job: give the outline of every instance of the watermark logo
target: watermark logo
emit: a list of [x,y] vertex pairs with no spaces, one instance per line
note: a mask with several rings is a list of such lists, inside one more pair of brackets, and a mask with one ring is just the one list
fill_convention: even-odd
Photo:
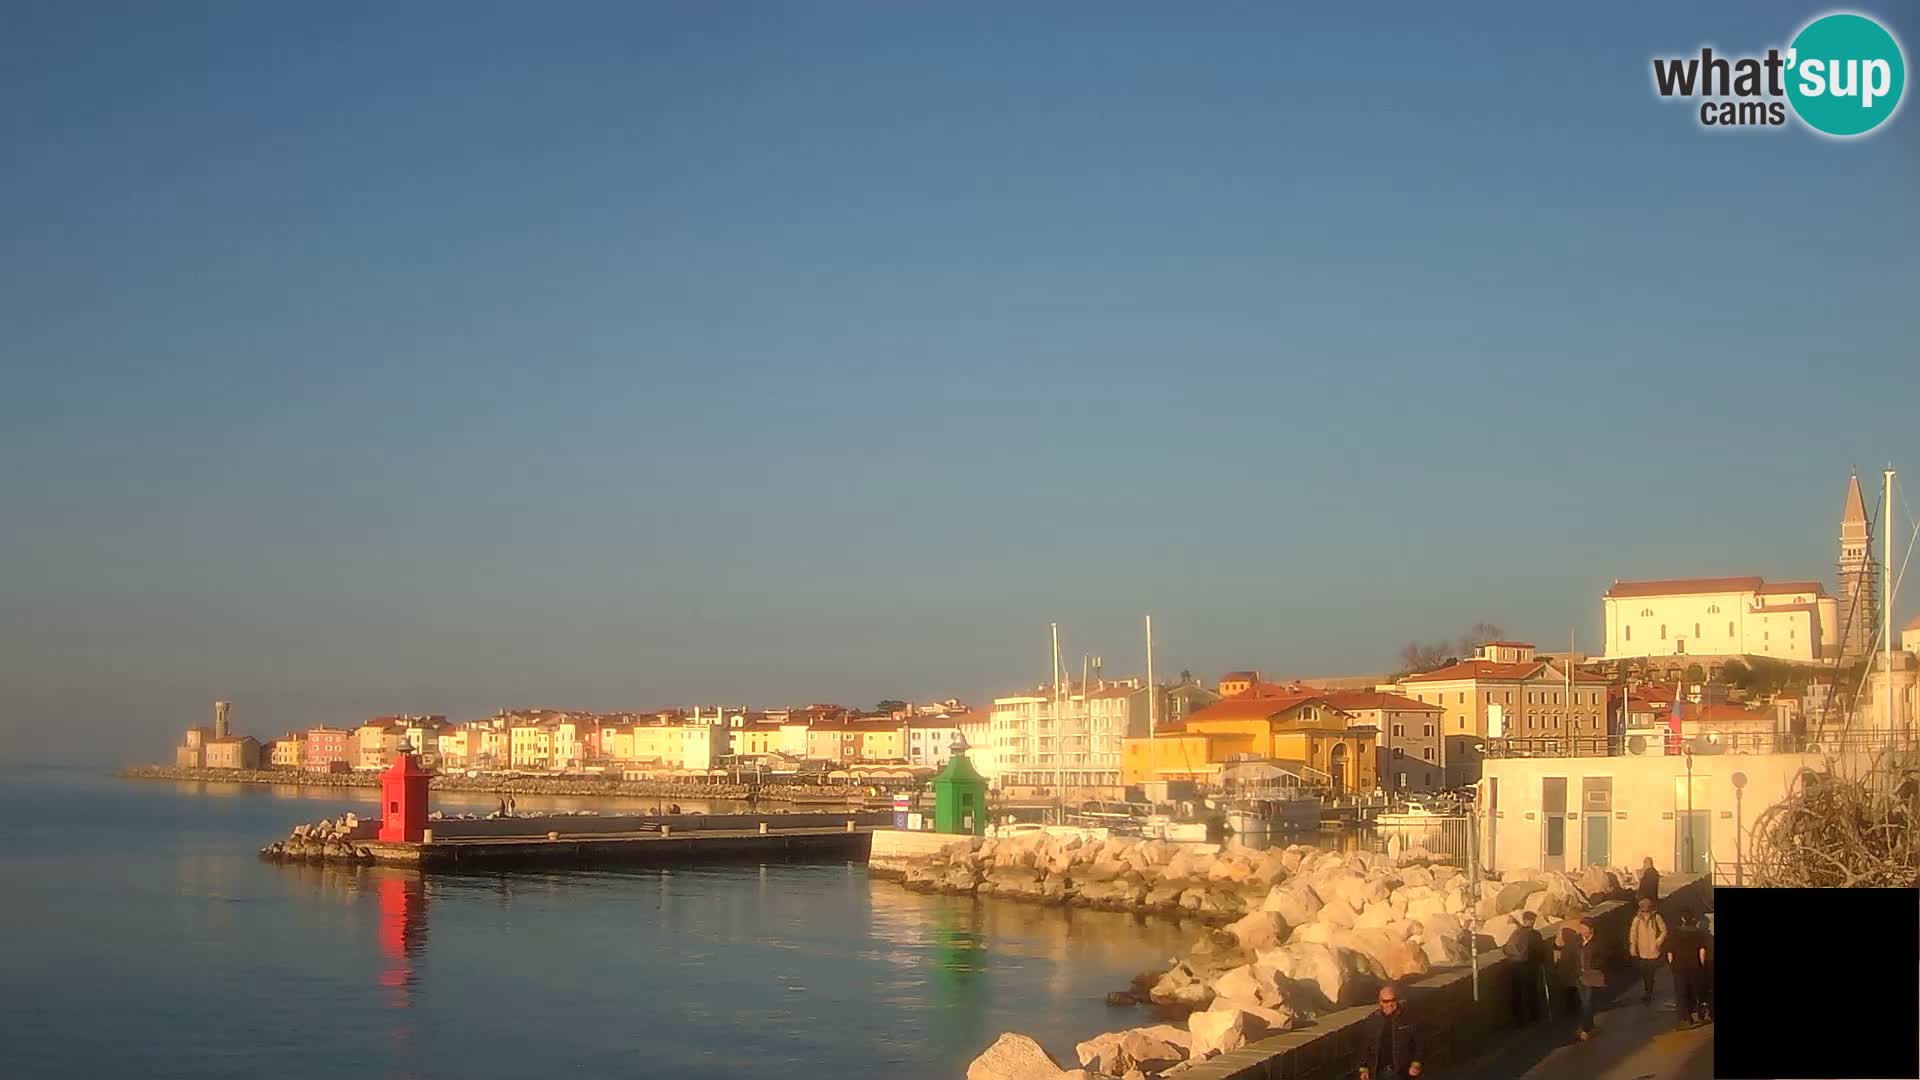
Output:
[[1704,127],[1783,127],[1791,114],[1813,130],[1832,137],[1857,137],[1881,127],[1897,110],[1904,92],[1905,58],[1897,39],[1874,19],[1854,13],[1834,13],[1817,18],[1801,29],[1786,49],[1770,48],[1763,55],[1721,56],[1706,46],[1695,56],[1653,58],[1653,86],[1660,97],[1699,99],[1698,122]]

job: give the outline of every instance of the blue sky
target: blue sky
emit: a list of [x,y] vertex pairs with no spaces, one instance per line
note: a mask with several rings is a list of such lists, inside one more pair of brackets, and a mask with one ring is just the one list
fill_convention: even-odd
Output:
[[[1819,8],[1750,3],[1453,12],[1428,5],[1306,11],[1266,4],[355,4],[314,6],[10,4],[0,78],[0,716],[8,756],[158,753],[218,695],[257,733],[393,709],[474,715],[497,706],[984,697],[1046,676],[1048,621],[1061,621],[1066,651],[1138,666],[1140,612],[1155,613],[1159,667],[1305,674],[1380,670],[1403,642],[1490,619],[1539,642],[1597,644],[1600,592],[1612,578],[1725,573],[1831,577],[1845,475],[1892,460],[1920,478],[1915,296],[1920,133],[1909,106],[1875,137],[1841,144],[1801,130],[1712,133],[1650,91],[1649,57],[1780,45]],[[1873,8],[1913,50],[1910,13]]]

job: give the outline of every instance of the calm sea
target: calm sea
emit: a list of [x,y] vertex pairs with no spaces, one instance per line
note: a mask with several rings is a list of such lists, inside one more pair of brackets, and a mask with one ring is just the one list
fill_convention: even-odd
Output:
[[[1084,1037],[1142,1020],[1104,1006],[1102,995],[1186,949],[1194,931],[1119,915],[914,895],[845,863],[427,877],[393,870],[277,866],[258,861],[255,850],[296,823],[372,807],[371,791],[122,781],[81,770],[0,766],[0,913],[6,933],[0,976],[0,1077],[15,1078],[123,1076],[524,1078],[561,1073],[639,1077],[956,1076],[1003,1029],[1032,1033],[1064,1060]],[[490,809],[493,796],[437,799],[445,809]],[[521,810],[582,800],[520,800]]]

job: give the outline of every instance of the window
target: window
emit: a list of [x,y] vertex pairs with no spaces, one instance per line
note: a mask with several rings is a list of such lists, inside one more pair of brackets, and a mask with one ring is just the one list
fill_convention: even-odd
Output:
[[1694,635],[1696,639],[1702,636],[1701,633],[1701,625],[1696,621]]
[[1631,626],[1627,626],[1625,629],[1625,640],[1631,642]]
[[1649,618],[1653,616],[1655,612],[1650,608],[1645,608],[1641,611],[1640,616]]
[[1404,749],[1395,746],[1392,751],[1392,757],[1397,760],[1404,758]]
[[1397,738],[1403,736],[1403,725],[1399,724],[1393,724],[1391,731],[1392,735]]
[[1660,640],[1667,640],[1667,628],[1665,624],[1660,624]]
[[1457,704],[1464,704],[1465,695],[1463,691],[1457,694]]
[[1733,637],[1735,633],[1735,623],[1730,620],[1727,625],[1728,625],[1727,633],[1729,638]]
[[1707,610],[1707,614],[1718,614],[1721,610],[1718,605],[1710,605]]
[[1435,732],[1434,725],[1424,725],[1424,736],[1430,738],[1434,736]]

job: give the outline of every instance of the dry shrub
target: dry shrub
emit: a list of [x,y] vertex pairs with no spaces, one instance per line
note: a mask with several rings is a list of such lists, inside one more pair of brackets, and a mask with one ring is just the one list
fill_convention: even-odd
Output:
[[1920,778],[1909,755],[1882,753],[1861,764],[1844,765],[1830,757],[1822,771],[1804,771],[1786,798],[1759,815],[1752,831],[1756,882],[1765,887],[1837,888],[1908,888],[1920,884],[1920,841],[1913,826],[1920,821]]

